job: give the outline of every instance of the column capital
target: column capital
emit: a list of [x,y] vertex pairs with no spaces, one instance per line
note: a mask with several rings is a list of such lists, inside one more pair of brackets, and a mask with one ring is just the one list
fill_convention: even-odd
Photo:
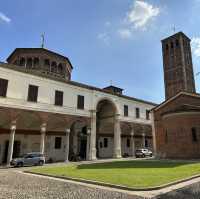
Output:
[[40,127],[41,132],[43,133],[47,132],[46,131],[47,124],[45,123],[43,123]]
[[87,129],[87,135],[89,136],[91,133],[91,128],[89,126]]
[[66,128],[65,131],[67,135],[69,135],[71,131],[71,129],[70,128]]
[[11,130],[13,131],[16,130],[16,121],[12,121],[14,122],[11,122],[10,129]]
[[132,138],[135,134],[134,133],[134,132],[131,132],[130,136],[131,135]]
[[116,120],[119,120],[120,116],[120,114],[115,114],[114,116]]

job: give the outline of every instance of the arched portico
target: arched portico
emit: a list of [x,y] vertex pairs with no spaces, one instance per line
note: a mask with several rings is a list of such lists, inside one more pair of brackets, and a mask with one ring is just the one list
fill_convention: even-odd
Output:
[[115,103],[111,100],[106,98],[102,98],[104,99],[99,100],[96,107],[96,141],[97,157],[100,158],[112,158],[112,157],[116,158],[120,158],[121,156],[121,130],[118,112],[119,112],[117,107]]

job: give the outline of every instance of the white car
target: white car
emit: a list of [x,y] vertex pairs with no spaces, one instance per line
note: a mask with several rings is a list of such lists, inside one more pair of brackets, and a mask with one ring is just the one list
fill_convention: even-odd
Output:
[[144,157],[142,158],[147,157],[152,157],[153,154],[152,151],[151,151],[148,149],[137,149],[135,153],[136,158],[140,157]]

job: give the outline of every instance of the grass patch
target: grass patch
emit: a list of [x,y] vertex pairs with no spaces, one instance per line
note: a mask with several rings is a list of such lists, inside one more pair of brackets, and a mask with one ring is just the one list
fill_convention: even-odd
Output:
[[193,176],[194,175],[200,174],[200,163],[195,162],[171,161],[145,160],[141,160],[134,161],[118,161],[106,163],[98,163],[86,165],[74,165],[72,164],[64,166],[59,166],[49,167],[51,166],[38,167],[31,170],[32,172],[64,177],[70,177],[109,183],[117,185],[127,186],[133,188],[147,188],[162,185]]

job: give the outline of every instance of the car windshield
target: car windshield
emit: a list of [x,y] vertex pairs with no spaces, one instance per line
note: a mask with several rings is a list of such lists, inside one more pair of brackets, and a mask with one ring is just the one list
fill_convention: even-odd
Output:
[[143,150],[140,149],[136,150],[136,152],[143,152],[141,151]]

